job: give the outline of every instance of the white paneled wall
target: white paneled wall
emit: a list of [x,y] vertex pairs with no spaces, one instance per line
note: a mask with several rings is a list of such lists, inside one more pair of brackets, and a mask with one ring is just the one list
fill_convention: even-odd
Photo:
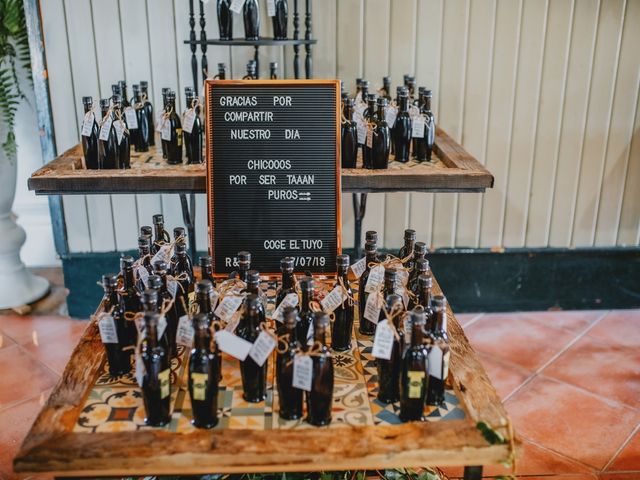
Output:
[[[313,50],[315,78],[341,78],[351,90],[356,77],[365,77],[379,88],[383,75],[391,74],[393,89],[405,73],[415,73],[418,83],[434,89],[434,110],[440,125],[495,174],[495,187],[483,194],[370,194],[364,228],[379,230],[386,248],[400,246],[404,227],[417,228],[419,237],[435,247],[544,247],[638,245],[640,234],[640,133],[639,90],[640,0],[338,0],[313,0],[313,30],[318,43]],[[81,114],[80,96],[93,95],[95,100],[110,94],[110,84],[125,77],[129,85],[147,79],[155,106],[161,104],[160,89],[167,86],[177,89],[181,110],[183,87],[191,84],[190,48],[182,42],[188,35],[188,0],[47,0],[41,2],[56,136],[59,152],[77,143]],[[65,196],[64,209],[70,248],[72,252],[121,250],[135,247],[138,226],[150,223],[152,213],[163,212],[169,227],[183,224],[178,195],[133,195]],[[220,62],[228,63],[235,78],[242,76],[253,48],[207,47],[210,71]],[[269,61],[278,61],[285,76],[293,77],[291,47],[261,48],[261,74],[266,76]],[[206,248],[206,207],[204,195],[197,195],[197,242],[200,249]],[[353,245],[351,195],[343,196],[344,245]],[[208,37],[218,35],[214,1],[206,3]],[[237,37],[243,33],[239,15],[233,25]],[[270,33],[268,17],[263,13],[263,28]]]

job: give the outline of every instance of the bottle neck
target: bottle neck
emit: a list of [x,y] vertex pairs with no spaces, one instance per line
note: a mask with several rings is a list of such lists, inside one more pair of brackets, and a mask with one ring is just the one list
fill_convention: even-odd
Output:
[[259,283],[254,283],[252,282],[247,284],[247,291],[250,293],[255,294],[259,294]]
[[319,329],[314,329],[314,340],[321,343],[323,345],[325,345],[326,334],[326,330],[325,328],[321,328]]
[[87,113],[92,110],[93,106],[92,104],[84,104],[84,112]]
[[286,272],[286,271],[282,273],[282,288],[285,289],[292,289],[294,286],[294,281],[293,272]]
[[377,260],[377,251],[373,251],[375,252],[368,252],[366,255],[366,264],[367,262],[366,268],[367,272],[370,268],[369,265],[369,263],[378,261]]
[[431,98],[433,98],[429,96],[425,96],[424,98],[423,96],[423,106],[424,110],[429,111],[431,111]]
[[119,304],[117,290],[114,288],[110,288],[106,290],[105,289],[105,294],[104,296],[106,300],[110,306],[115,306]]
[[414,324],[413,323],[412,329],[411,342],[411,346],[414,347],[418,346],[422,346],[423,342],[423,334],[422,325]]
[[339,266],[338,269],[337,274],[338,278],[342,278],[345,287],[348,287],[348,268],[350,267]]
[[378,105],[377,109],[377,113],[379,121],[384,121],[385,117],[385,107],[381,105]]
[[408,112],[408,106],[409,108],[408,102],[408,98],[407,96],[403,96],[399,98],[399,109],[404,112]]
[[149,312],[156,313],[158,312],[158,306],[157,302],[153,301],[155,302],[147,302],[143,303],[143,308],[145,312]]
[[447,329],[447,318],[445,309],[439,309],[435,312],[434,331],[441,333],[446,333]]
[[201,267],[201,271],[202,277],[203,279],[207,279],[211,278],[213,274],[211,266],[204,266],[206,267]]
[[427,287],[429,288],[423,288],[420,292],[420,302],[423,307],[427,308],[430,306],[431,296],[431,288]]
[[239,267],[238,271],[239,273],[239,277],[241,280],[246,282],[247,278],[248,271],[250,270],[250,265],[248,265],[240,264]]
[[107,114],[109,111],[109,107],[101,107],[101,113],[103,119]]
[[406,252],[409,253],[413,251],[415,243],[415,240],[411,239],[405,239],[404,247]]
[[155,241],[159,243],[164,241],[164,228],[163,224],[159,223],[158,224],[154,224],[154,229]]
[[203,328],[198,328],[195,332],[194,339],[194,343],[196,348],[200,350],[209,351],[210,349],[210,335],[207,329]]
[[196,301],[198,305],[200,313],[208,314],[211,313],[212,308],[211,305],[211,300],[207,291],[203,293],[198,293],[196,296]]
[[124,289],[128,290],[133,288],[135,284],[135,281],[133,268],[125,268],[123,271],[123,283]]
[[139,247],[139,257],[142,258],[150,254],[150,251],[148,247]]
[[157,331],[157,326],[154,324],[147,324],[146,329],[146,342],[148,348],[155,348],[158,346]]
[[309,304],[312,298],[312,291],[304,290],[302,290],[301,310],[305,312],[309,312],[310,308]]
[[384,283],[385,296],[391,294],[393,294],[395,290],[395,278],[393,279],[385,278]]

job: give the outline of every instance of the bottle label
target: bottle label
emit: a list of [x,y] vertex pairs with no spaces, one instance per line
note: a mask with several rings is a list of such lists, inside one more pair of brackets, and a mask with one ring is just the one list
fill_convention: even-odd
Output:
[[224,321],[228,321],[238,309],[242,303],[243,298],[239,296],[226,296],[220,303],[214,312],[216,316]]
[[297,354],[294,358],[293,369],[293,375],[292,386],[299,389],[310,392],[312,387],[312,379],[313,363],[310,356]]
[[106,344],[118,344],[118,338],[115,321],[112,315],[103,312],[98,322],[98,326],[102,342]]
[[220,350],[243,362],[247,357],[253,345],[252,343],[245,340],[226,330],[221,330],[215,333],[215,340]]
[[136,113],[134,108],[130,106],[124,109],[125,118],[127,126],[130,130],[133,129],[138,129],[138,123]]
[[443,369],[443,353],[441,349],[438,345],[433,345],[430,350],[428,354],[428,366],[429,376],[434,377],[438,379],[442,379]]
[[400,295],[401,295],[405,310],[406,309],[408,308],[409,301],[409,297],[407,289],[403,286],[401,287],[397,287],[396,289],[396,293]]
[[423,380],[425,376],[425,371],[408,371],[408,397],[412,399],[421,398],[423,395]]
[[135,360],[135,377],[138,384],[141,389],[143,385],[144,376],[146,372],[145,366],[140,354],[136,351]]
[[299,299],[297,293],[288,293],[275,310],[272,316],[273,319],[280,322],[283,322],[283,312],[285,308],[289,306],[294,307],[298,305]]
[[161,139],[166,141],[170,141],[171,139],[171,123],[167,118],[163,118],[162,120],[160,132],[161,132]]
[[423,115],[418,115],[413,117],[412,128],[412,138],[424,138],[425,123]]
[[163,315],[159,317],[158,322],[157,333],[158,339],[162,338],[167,327],[167,321],[166,317]]
[[113,121],[111,117],[109,117],[103,122],[101,126],[99,135],[99,139],[103,141],[107,141],[109,137],[110,132]]
[[184,315],[180,317],[178,324],[176,338],[176,342],[178,345],[182,345],[188,348],[192,348],[193,344],[194,334],[194,330],[188,315]]
[[401,288],[405,287],[407,285],[409,277],[409,273],[407,270],[403,269],[396,269],[396,284],[395,282],[396,287]]
[[412,333],[412,324],[408,321],[404,321],[403,324],[404,338],[405,342],[404,342],[406,346],[410,346],[411,345]]
[[196,400],[203,401],[206,399],[206,392],[208,375],[205,373],[191,372],[192,388],[192,400]]
[[368,295],[365,307],[364,314],[364,318],[368,320],[373,323],[378,323],[379,318],[381,309],[380,300],[379,296],[376,293]]
[[450,354],[450,350],[448,350],[444,353],[443,358],[443,370],[442,368],[443,375],[442,379],[447,381],[449,369]]
[[367,293],[377,292],[384,281],[384,273],[385,269],[383,265],[378,265],[371,269],[369,275],[365,289]]
[[167,289],[171,296],[175,299],[178,288],[178,284],[177,280],[169,280],[167,283]]
[[185,113],[183,118],[182,129],[185,132],[190,133],[192,132],[195,119],[196,115],[195,111],[193,108],[189,108]]
[[366,140],[367,136],[367,128],[365,124],[361,121],[357,119],[357,142],[360,144],[364,144]]
[[230,10],[237,14],[240,14],[242,10],[243,5],[244,7],[245,0],[233,0],[230,7]]
[[147,287],[147,285],[149,274],[147,268],[142,265],[138,265],[136,268],[136,274],[138,279],[142,282],[145,287]]
[[370,125],[367,129],[366,138],[366,146],[369,148],[373,148],[373,129]]
[[161,133],[166,119],[163,113],[160,113],[158,116],[156,123],[156,129],[155,127],[156,132],[157,132]]
[[95,116],[93,112],[91,111],[90,111],[85,114],[83,121],[81,135],[87,137],[91,136],[92,131],[95,120]]
[[271,354],[277,345],[277,341],[271,335],[264,331],[262,331],[254,342],[248,355],[254,360],[257,365],[262,366]]
[[161,246],[154,256],[152,257],[151,262],[152,265],[159,261],[163,261],[168,264],[170,264],[172,246],[170,244],[166,244]]
[[366,257],[363,257],[363,258],[359,260],[352,265],[350,267],[352,272],[356,278],[360,278],[366,269]]
[[182,140],[183,142],[182,134],[182,130],[181,128],[177,128],[176,131],[176,136],[177,146],[180,147],[182,146]]
[[158,373],[158,377],[160,385],[160,398],[162,399],[167,398],[170,394],[171,389],[170,384],[170,369],[168,368]]
[[392,106],[387,106],[385,110],[385,121],[391,129],[394,125],[396,120],[397,114],[397,108]]
[[341,285],[338,285],[327,295],[322,299],[321,304],[323,311],[328,314],[332,313],[335,309],[341,306],[348,297]]
[[379,322],[376,328],[372,351],[372,355],[377,358],[388,360],[390,360],[393,348],[394,340],[394,336],[393,332],[389,326],[388,321],[386,319]]
[[114,122],[114,129],[116,134],[117,144],[120,145],[124,136],[124,132],[126,127],[124,122],[122,120],[118,119]]
[[268,16],[273,17],[276,15],[275,0],[267,0],[267,12]]

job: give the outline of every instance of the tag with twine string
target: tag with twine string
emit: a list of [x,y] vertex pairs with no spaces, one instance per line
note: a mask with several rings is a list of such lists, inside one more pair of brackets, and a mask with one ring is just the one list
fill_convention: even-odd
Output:
[[191,103],[191,106],[185,112],[183,116],[182,127],[183,131],[188,133],[192,132],[196,116],[196,108],[199,106],[200,102],[199,98],[194,98]]
[[260,326],[261,331],[251,348],[248,355],[252,358],[257,365],[262,366],[266,361],[278,344],[278,337],[262,322]]
[[112,109],[110,106],[109,109],[106,113],[102,120],[101,119],[100,126],[99,139],[103,141],[107,141],[108,140],[113,121],[112,114]]
[[130,129],[138,129],[139,127],[137,119],[137,116],[134,108],[130,106],[129,106],[124,109],[124,114],[127,126]]
[[83,121],[81,135],[86,137],[90,137],[92,132],[95,121],[95,116],[93,108],[87,112],[84,116]]

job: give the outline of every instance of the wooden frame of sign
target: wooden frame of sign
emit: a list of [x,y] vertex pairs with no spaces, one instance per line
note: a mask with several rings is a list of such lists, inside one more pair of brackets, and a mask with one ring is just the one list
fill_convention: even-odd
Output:
[[235,254],[243,249],[252,253],[252,267],[268,277],[279,275],[279,260],[286,255],[295,258],[295,271],[326,275],[336,274],[335,258],[341,251],[340,86],[339,80],[207,80],[204,84],[207,174],[207,197],[209,228],[209,248],[216,276],[225,276],[237,267]]
[[[325,471],[355,469],[415,468],[425,466],[462,466],[500,464],[504,462],[519,450],[519,443],[512,432],[507,414],[475,352],[471,347],[461,327],[449,309],[449,328],[451,355],[449,379],[465,413],[465,419],[433,422],[413,422],[389,426],[370,426],[335,429],[322,428],[290,430],[259,430],[237,429],[203,430],[188,434],[173,433],[158,429],[131,432],[79,433],[73,431],[81,410],[97,378],[105,357],[96,323],[92,320],[74,350],[61,378],[34,423],[14,461],[15,472],[46,472],[62,476],[114,476],[164,474],[187,474],[300,471]],[[477,427],[478,422],[484,422],[505,438],[506,442],[490,443]],[[436,282],[433,293],[442,293]]]

